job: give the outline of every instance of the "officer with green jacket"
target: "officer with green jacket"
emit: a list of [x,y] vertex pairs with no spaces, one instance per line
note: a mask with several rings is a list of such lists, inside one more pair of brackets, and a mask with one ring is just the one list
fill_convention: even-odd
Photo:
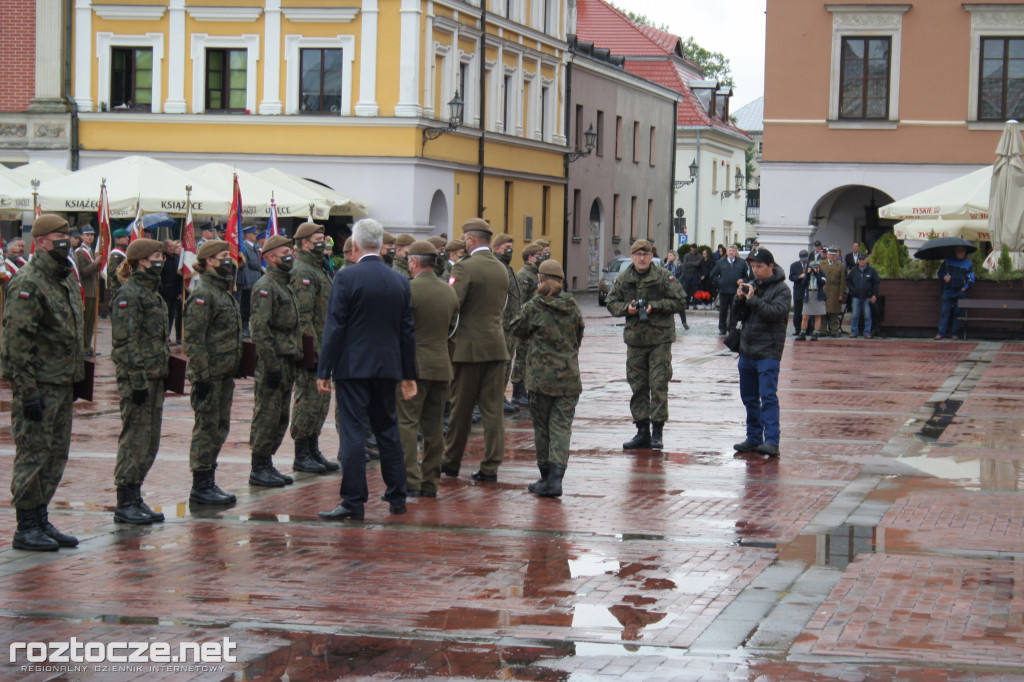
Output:
[[668,384],[672,375],[671,346],[676,337],[674,315],[685,308],[685,296],[679,283],[665,268],[652,267],[653,249],[648,240],[640,239],[631,245],[631,264],[619,275],[607,299],[608,310],[614,316],[625,317],[624,340],[627,345],[627,379],[632,390],[630,405],[633,420],[637,427],[637,436],[623,444],[623,449],[662,448],[664,423],[668,417]]
[[184,315],[184,351],[188,358],[187,377],[192,385],[190,399],[195,415],[190,451],[190,467],[194,479],[189,501],[199,504],[228,505],[235,503],[237,497],[220,489],[215,482],[217,458],[229,432],[234,384],[242,353],[242,328],[239,307],[230,290],[234,266],[227,241],[209,240],[199,247],[195,269],[200,275],[199,286],[187,299]]
[[292,414],[291,435],[295,444],[293,470],[319,474],[340,469],[340,464],[326,459],[320,451],[318,440],[330,407],[330,393],[320,394],[316,387],[316,364],[319,357],[331,287],[331,281],[324,272],[322,266],[326,238],[323,226],[309,221],[298,226],[294,235],[296,260],[290,276],[289,286],[294,296],[298,312],[300,335],[313,338],[313,368],[299,368],[296,373]]
[[126,248],[126,258],[117,273],[122,282],[111,302],[112,358],[115,368],[122,424],[114,473],[117,496],[114,518],[117,522],[141,525],[164,521],[164,514],[153,511],[142,499],[141,487],[159,449],[165,388],[169,357],[169,321],[166,303],[158,291],[165,257],[160,242],[148,239],[137,239]]
[[267,264],[266,273],[254,284],[251,295],[251,337],[257,348],[257,361],[254,385],[254,410],[250,433],[251,461],[250,486],[280,487],[294,482],[292,478],[274,468],[272,458],[281,444],[289,426],[289,411],[296,371],[296,363],[302,359],[303,353],[298,311],[289,283],[295,260],[292,240],[282,235],[273,235],[265,241],[262,255]]
[[539,286],[536,294],[523,307],[521,313],[512,323],[512,331],[517,337],[530,340],[525,370],[525,384],[529,392],[530,412],[533,422],[537,463],[542,478],[528,487],[529,491],[540,496],[557,497],[562,495],[562,482],[568,462],[572,423],[582,387],[578,362],[579,348],[585,327],[582,315],[573,297],[563,290],[564,276],[560,263],[547,259],[539,267]]
[[411,277],[408,260],[408,255],[409,249],[415,238],[410,234],[406,233],[402,233],[395,238],[395,254],[391,268],[411,279]]
[[[524,265],[516,274],[520,297],[521,305],[525,305],[534,295],[539,284],[538,269],[543,257],[543,248],[539,243],[534,242],[524,247],[522,254]],[[513,384],[513,393],[512,402],[522,406],[529,405],[528,394],[524,384],[524,370],[529,341],[525,339],[517,339],[515,354],[520,360],[514,364],[511,374],[511,380]]]
[[[513,369],[516,345],[516,339],[510,330],[511,321],[518,315],[521,309],[521,293],[515,273],[510,266],[513,254],[514,240],[512,236],[506,233],[500,233],[491,241],[495,256],[504,264],[509,280],[509,288],[502,315],[502,325],[505,336],[506,347],[509,357],[505,370],[505,381],[503,388],[507,387]],[[520,409],[520,405],[513,400],[503,399],[504,413],[517,413]]]
[[35,551],[55,551],[60,547],[76,547],[78,538],[60,532],[49,522],[47,508],[61,480],[69,454],[75,382],[84,378],[84,314],[82,297],[68,257],[71,245],[67,220],[53,214],[44,214],[33,222],[31,233],[35,246],[35,255],[8,283],[0,346],[0,372],[10,383],[13,393],[10,405],[12,433],[15,447],[11,486],[12,504],[16,511],[17,526],[12,545],[16,549]]

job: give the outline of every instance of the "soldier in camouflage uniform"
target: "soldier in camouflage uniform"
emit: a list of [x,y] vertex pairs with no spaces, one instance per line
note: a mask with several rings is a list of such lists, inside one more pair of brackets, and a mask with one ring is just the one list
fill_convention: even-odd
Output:
[[199,504],[230,505],[236,501],[235,495],[224,492],[215,483],[217,458],[229,432],[234,384],[242,353],[242,331],[239,307],[230,290],[234,263],[229,251],[229,243],[210,239],[199,248],[195,270],[200,273],[199,287],[187,299],[184,316],[184,350],[189,359],[186,375],[192,386],[190,401],[195,413],[190,450],[190,467],[194,479],[189,501]]
[[69,454],[75,382],[84,378],[84,312],[81,294],[69,259],[70,243],[68,222],[57,215],[45,214],[35,220],[31,232],[35,245],[35,255],[8,283],[0,346],[0,372],[10,382],[13,394],[10,405],[12,434],[16,447],[11,481],[12,505],[16,509],[17,527],[12,544],[14,548],[35,551],[55,551],[60,547],[75,547],[79,543],[75,537],[60,532],[49,522],[47,508],[61,480]]
[[[520,294],[521,305],[525,305],[534,295],[539,284],[538,269],[542,259],[543,247],[535,242],[524,247],[522,254],[524,265],[516,274],[516,278]],[[521,360],[515,363],[511,375],[513,390],[512,402],[522,406],[529,406],[528,393],[524,384],[524,369],[527,356],[529,343],[527,339],[519,338],[516,342],[516,356]]]
[[273,465],[272,458],[281,444],[289,425],[289,411],[296,371],[295,364],[302,359],[302,338],[299,326],[299,317],[294,295],[289,287],[290,277],[295,261],[292,240],[282,235],[275,235],[268,238],[264,246],[263,256],[267,264],[267,271],[254,285],[251,297],[251,320],[252,340],[256,344],[258,353],[254,387],[255,404],[250,433],[250,446],[252,450],[252,462],[249,483],[256,486],[279,487],[293,483],[293,478],[280,473]]
[[126,260],[126,255],[125,250],[129,244],[130,240],[129,234],[127,230],[123,229],[114,230],[111,236],[113,243],[109,252],[107,264],[105,272],[106,280],[106,288],[110,295],[109,301],[112,300],[121,284],[116,274],[119,267]]
[[564,277],[560,263],[548,259],[539,268],[540,284],[536,294],[523,307],[521,313],[512,323],[512,331],[517,337],[530,340],[526,361],[525,379],[530,401],[530,412],[533,421],[538,468],[541,474],[540,480],[528,486],[529,491],[540,496],[557,497],[562,494],[562,483],[568,460],[572,423],[582,387],[578,362],[579,347],[584,331],[583,317],[573,297],[562,290]]
[[396,253],[396,237],[385,231],[383,234],[383,239],[380,251],[380,256],[389,267],[393,266]]
[[401,233],[395,240],[395,254],[392,266],[393,269],[405,275],[406,277],[411,279],[408,263],[408,254],[409,248],[415,240],[413,236],[407,233]]
[[[622,445],[624,449],[652,448],[661,450],[663,442],[663,426],[668,417],[668,384],[672,375],[671,346],[675,338],[674,315],[685,307],[685,296],[679,283],[665,268],[652,267],[653,249],[647,240],[640,239],[633,243],[631,250],[632,265],[620,274],[607,299],[608,310],[614,316],[625,316],[624,340],[627,345],[627,379],[633,392],[630,405],[633,420],[638,429],[635,437]],[[645,299],[648,321],[642,321],[636,303]]]
[[141,487],[159,449],[165,388],[169,357],[169,318],[166,304],[159,292],[164,256],[160,242],[148,239],[137,239],[126,248],[126,259],[117,273],[124,280],[111,302],[112,356],[115,366],[122,424],[114,473],[117,497],[114,519],[118,522],[141,525],[164,521],[164,515],[149,508],[141,498]]
[[340,469],[340,465],[325,458],[319,448],[318,439],[330,407],[330,393],[320,394],[316,386],[316,362],[319,358],[328,303],[330,298],[331,282],[321,267],[325,238],[324,228],[316,223],[308,222],[300,225],[295,231],[296,262],[292,270],[289,286],[294,295],[298,311],[300,335],[313,337],[314,359],[313,368],[298,368],[294,385],[294,402],[292,412],[291,436],[295,444],[293,470],[319,474]]
[[[516,344],[516,339],[510,330],[511,321],[518,315],[521,309],[521,293],[516,276],[510,266],[513,250],[513,238],[505,232],[495,236],[492,245],[495,255],[505,266],[509,280],[508,294],[503,311],[502,324],[506,342],[506,349],[509,355],[505,370],[505,381],[503,388],[507,387],[513,369]],[[520,405],[516,402],[503,398],[503,408],[506,413],[517,413],[520,409]]]

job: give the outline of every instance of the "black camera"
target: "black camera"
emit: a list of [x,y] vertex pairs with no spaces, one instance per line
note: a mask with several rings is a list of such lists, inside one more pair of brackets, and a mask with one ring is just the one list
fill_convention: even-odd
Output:
[[637,309],[638,313],[638,320],[641,322],[649,322],[649,317],[647,312],[647,308],[649,303],[646,299],[641,298],[636,300],[635,305]]

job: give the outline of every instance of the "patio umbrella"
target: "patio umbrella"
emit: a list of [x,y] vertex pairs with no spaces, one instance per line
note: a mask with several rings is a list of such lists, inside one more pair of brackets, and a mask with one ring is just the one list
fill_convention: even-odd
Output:
[[49,180],[69,175],[72,171],[58,167],[45,161],[39,160],[11,169],[13,173],[19,175],[30,187],[31,180],[35,179],[41,182],[45,182]]
[[269,168],[262,171],[257,172],[256,175],[283,188],[300,193],[306,193],[310,198],[327,203],[330,207],[330,215],[365,216],[369,214],[367,204],[351,199],[324,185],[300,177],[294,176],[274,168]]
[[900,240],[926,240],[937,237],[959,237],[969,240],[975,240],[990,241],[989,222],[985,220],[908,219],[898,222],[894,227],[894,236]]
[[1021,136],[1019,124],[1012,120],[1006,123],[996,151],[997,159],[993,167],[990,198],[990,227],[993,249],[986,260],[986,267],[994,268],[998,262],[1004,244],[1008,247],[1014,267],[1018,269],[1024,264],[1024,255],[1020,254],[1024,246],[1024,157],[1024,141]]
[[890,219],[987,219],[993,167],[987,166],[983,168],[883,206],[879,208],[879,217]]
[[959,237],[940,237],[931,240],[922,245],[917,251],[914,257],[921,260],[942,260],[955,257],[957,248],[962,247],[966,248],[968,255],[978,249],[974,244]]
[[313,217],[322,220],[328,218],[329,206],[325,201],[301,195],[252,173],[234,168],[224,163],[211,163],[192,169],[190,173],[230,198],[233,185],[233,177],[236,172],[239,179],[239,186],[243,202],[243,217],[248,218],[267,218],[270,213],[270,200],[274,199],[279,217],[297,217],[305,219],[310,213],[310,203],[313,203]]
[[[177,225],[177,221],[167,213],[152,213],[143,215],[142,224],[143,230],[151,230],[155,231],[160,228],[164,227],[169,228]],[[128,229],[134,228],[135,222],[134,219]]]

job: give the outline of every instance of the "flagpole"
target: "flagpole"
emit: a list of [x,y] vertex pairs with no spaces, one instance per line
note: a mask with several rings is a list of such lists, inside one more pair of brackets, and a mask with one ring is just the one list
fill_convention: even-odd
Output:
[[[101,197],[99,209],[100,214],[97,219],[97,229],[99,236],[97,244],[101,250],[109,247],[105,243],[103,231],[104,221],[104,217],[103,213],[107,210],[106,200],[106,195],[105,178],[101,178]],[[100,301],[99,290],[100,274],[97,273],[96,281],[95,304],[93,313],[94,315],[94,337],[91,346],[94,352],[94,356],[99,354],[96,351],[98,344],[98,310]],[[105,258],[102,263],[105,272]]]
[[[191,218],[191,203],[190,196],[193,185],[186,185],[186,214],[185,223],[182,228],[181,251],[178,255],[179,259],[179,268],[182,272],[181,318],[181,324],[184,325],[185,306],[187,295],[187,283],[184,270],[185,236],[184,232],[188,229],[188,223]],[[169,329],[169,333],[173,331]]]

